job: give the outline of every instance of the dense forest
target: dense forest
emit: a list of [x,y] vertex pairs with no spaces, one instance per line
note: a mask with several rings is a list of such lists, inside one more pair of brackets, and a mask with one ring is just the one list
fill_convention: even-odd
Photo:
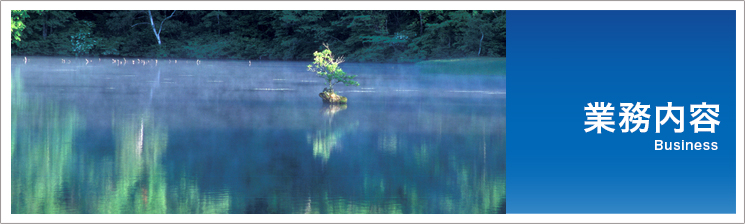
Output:
[[368,62],[414,62],[431,59],[471,57],[506,57],[506,12],[493,10],[479,11],[403,11],[399,10],[379,11],[213,11],[150,11],[21,11],[13,10],[13,34],[12,55],[97,56],[199,58],[246,59],[263,60],[308,60],[313,58],[313,52],[323,49],[323,43],[327,43],[336,55],[344,55],[347,61]]

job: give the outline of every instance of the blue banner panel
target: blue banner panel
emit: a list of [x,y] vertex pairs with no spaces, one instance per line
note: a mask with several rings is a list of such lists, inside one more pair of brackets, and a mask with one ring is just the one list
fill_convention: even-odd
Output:
[[507,157],[507,213],[735,213],[736,173],[736,120],[736,24],[735,11],[508,11],[508,45],[509,57]]

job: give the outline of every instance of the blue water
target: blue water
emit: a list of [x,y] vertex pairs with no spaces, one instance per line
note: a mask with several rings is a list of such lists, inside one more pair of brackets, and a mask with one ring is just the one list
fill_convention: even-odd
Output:
[[505,213],[506,80],[504,76],[424,73],[414,64],[343,63],[342,67],[362,85],[354,87],[335,86],[337,93],[349,99],[349,105],[324,105],[318,95],[324,86],[323,80],[306,71],[307,62],[239,61],[158,59],[107,58],[13,57],[12,62],[12,213],[389,213]]

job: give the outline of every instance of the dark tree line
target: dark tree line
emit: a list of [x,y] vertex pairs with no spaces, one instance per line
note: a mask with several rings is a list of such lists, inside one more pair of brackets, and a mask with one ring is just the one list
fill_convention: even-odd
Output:
[[506,12],[493,10],[477,11],[402,11],[398,10],[382,11],[203,11],[177,11],[147,10],[143,11],[26,11],[27,17],[19,17],[25,28],[16,33],[20,34],[21,41],[13,41],[12,55],[39,55],[153,57],[249,59],[290,60],[308,60],[313,58],[313,52],[323,49],[323,43],[328,43],[336,55],[345,55],[348,61],[373,62],[412,62],[431,59],[486,56],[491,57],[506,57]]

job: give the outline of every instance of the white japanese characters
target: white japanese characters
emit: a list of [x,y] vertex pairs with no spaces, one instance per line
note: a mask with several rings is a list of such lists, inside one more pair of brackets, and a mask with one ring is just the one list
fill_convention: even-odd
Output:
[[597,133],[600,134],[601,132],[601,128],[607,130],[605,131],[614,132],[615,129],[607,126],[608,125],[614,125],[616,121],[612,121],[613,112],[608,112],[609,110],[612,111],[615,109],[611,106],[611,102],[606,105],[605,106],[605,102],[595,102],[594,106],[590,103],[586,104],[589,105],[584,109],[592,112],[586,112],[586,114],[588,121],[585,121],[585,125],[593,125],[585,129],[585,133],[597,128]]
[[[690,110],[690,111],[695,119],[689,123],[694,126],[694,133],[702,132],[706,132],[715,133],[715,126],[720,124],[720,122],[712,118],[709,114],[715,117],[719,116],[718,112],[719,112],[719,104],[711,104],[707,105],[706,102],[702,102],[702,104],[698,105],[692,104]],[[699,127],[699,125],[709,125],[709,128]],[[707,109],[705,113],[702,113],[702,109]],[[707,120],[701,120],[705,118]],[[711,110],[714,109],[714,111]]]
[[[646,114],[651,105],[642,105],[640,101],[635,103],[620,103],[621,111],[618,115],[622,119],[619,125],[622,133],[634,132],[647,133],[649,126],[650,114]],[[595,130],[597,134],[601,134],[603,130],[613,133],[616,129],[609,126],[615,125],[615,121],[613,121],[614,108],[610,102],[594,102],[594,105],[589,102],[585,108],[587,120],[583,123],[590,126],[584,129],[586,133]],[[694,126],[694,133],[705,132],[715,133],[715,127],[721,123],[716,119],[719,115],[719,105],[703,102],[700,104],[690,104],[690,111],[692,119],[688,124]],[[684,133],[685,125],[684,106],[673,106],[673,102],[667,102],[667,106],[656,106],[655,111],[656,128],[655,133],[661,133],[661,126],[666,124],[670,121],[678,126],[674,130],[675,133]]]
[[[639,101],[635,105],[631,103],[622,103],[620,104],[622,108],[623,112],[619,113],[619,116],[623,117],[623,119],[619,125],[621,128],[623,133],[629,132],[629,126],[629,122],[633,123],[635,126],[630,129],[630,132],[633,133],[638,130],[641,133],[646,133],[648,129],[649,119],[650,115],[645,112],[649,109],[650,105],[641,105]],[[643,128],[639,130],[639,128],[643,123]]]
[[[668,102],[667,106],[660,107],[660,106],[656,107],[656,116],[657,122],[656,129],[656,133],[660,133],[660,126],[666,123],[671,118],[674,123],[679,125],[679,128],[674,129],[675,133],[682,133],[684,130],[683,119],[684,121],[683,110],[683,106],[672,106],[672,102]],[[668,111],[662,121],[660,121],[660,111],[663,110]],[[679,120],[673,115],[672,111],[679,111]]]

